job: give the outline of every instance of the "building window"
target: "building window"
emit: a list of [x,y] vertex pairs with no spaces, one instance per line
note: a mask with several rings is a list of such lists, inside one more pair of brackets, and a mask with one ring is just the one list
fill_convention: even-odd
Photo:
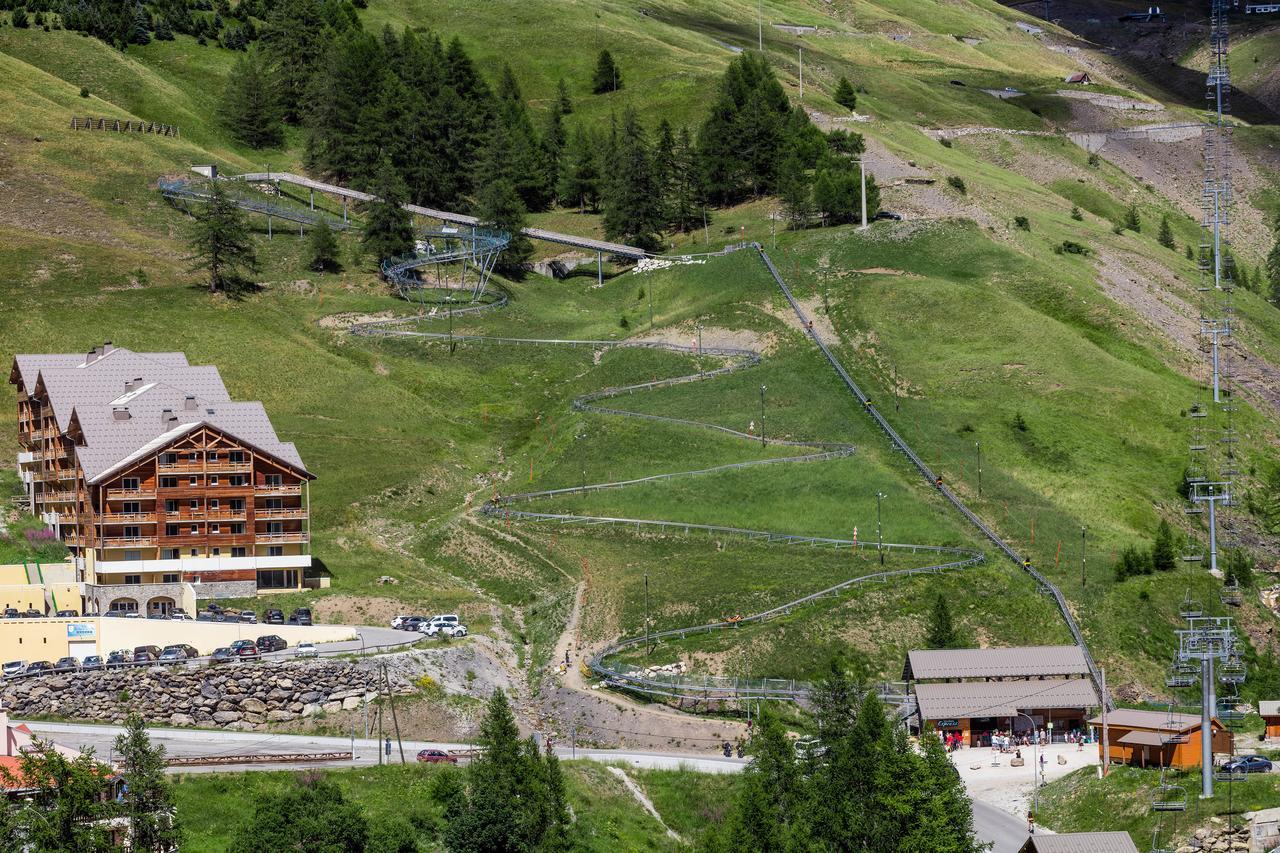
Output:
[[214,462],[218,461],[219,457],[218,451],[214,450],[210,450],[207,455],[210,462]]
[[278,510],[283,508],[283,503],[281,498],[267,498],[265,506],[266,509]]
[[141,527],[134,525],[124,526],[124,538],[141,538]]
[[199,553],[198,549],[194,548],[190,548],[190,557],[198,557]]
[[124,477],[121,482],[121,489],[135,491],[140,490],[140,479],[137,477]]
[[141,584],[141,575],[124,575],[124,584],[129,585],[136,585]]
[[179,550],[175,548],[163,548],[161,551],[161,559],[170,560],[174,560],[179,559]]
[[190,527],[190,535],[198,535],[199,531],[199,526],[193,523]]
[[165,511],[168,513],[177,513],[179,510],[178,505],[178,501],[170,499],[165,500]]
[[286,589],[298,587],[296,569],[280,569],[278,570],[261,570],[257,572],[258,587],[264,589]]
[[221,552],[221,548],[215,547],[211,549],[211,555],[215,557],[220,556]]
[[199,461],[199,456],[197,452],[193,451],[188,454],[188,460],[194,463]]
[[137,501],[127,501],[123,503],[122,512],[126,514],[136,514],[141,512],[141,504]]
[[244,487],[247,483],[247,478],[243,475],[232,475],[229,480],[229,485],[237,487]]
[[217,499],[210,499],[209,503],[209,507],[211,510],[215,510],[219,509],[220,505],[220,501]]
[[234,499],[230,501],[230,509],[235,512],[243,512],[245,505],[245,501],[242,499]]
[[234,450],[229,453],[230,462],[235,463],[241,463],[245,461],[244,456],[244,452],[239,450]]
[[160,488],[178,488],[178,478],[174,476],[164,476],[160,478]]
[[214,474],[209,476],[209,485],[214,486],[219,485],[219,479],[218,475]]
[[264,477],[264,485],[268,487],[278,487],[282,485],[282,476],[279,474],[266,474]]
[[233,535],[243,535],[245,531],[244,523],[240,522],[230,524],[230,533]]
[[234,558],[242,558],[246,556],[246,548],[242,546],[233,546],[231,550],[231,556]]
[[177,463],[177,454],[172,452],[167,452],[161,455],[161,464],[172,465]]
[[127,561],[140,561],[142,557],[140,550],[126,550],[124,553],[124,559]]
[[215,523],[210,525],[210,534],[220,534],[221,530],[220,529],[220,524]]
[[195,474],[189,477],[189,486],[198,486],[198,478]]
[[167,536],[177,536],[181,535],[179,525],[170,523],[171,524],[166,524],[165,532]]
[[166,573],[162,575],[162,583],[178,583],[180,578],[179,573]]
[[277,557],[284,556],[284,550],[282,546],[269,546],[268,551],[268,556],[273,557]]

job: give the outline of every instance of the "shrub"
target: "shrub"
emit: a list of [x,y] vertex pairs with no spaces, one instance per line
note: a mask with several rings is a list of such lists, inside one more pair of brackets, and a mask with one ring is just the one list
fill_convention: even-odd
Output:
[[967,194],[967,188],[963,179],[958,176],[953,175],[947,177],[947,183],[958,192],[963,195]]
[[620,328],[626,329],[630,329],[630,324],[628,318],[624,315],[620,317],[619,324]]
[[1025,231],[1031,231],[1031,225],[1028,217],[1024,216],[1015,216],[1014,221],[1015,227]]
[[1018,431],[1023,433],[1028,432],[1029,427],[1020,411],[1015,414],[1012,423],[1013,428]]
[[1133,545],[1129,545],[1122,550],[1115,566],[1115,576],[1117,581],[1123,581],[1131,577],[1142,575],[1150,575],[1153,571],[1153,565],[1150,552]]
[[1083,221],[1083,215],[1077,206],[1072,206],[1070,213],[1070,218],[1077,221]]
[[1091,250],[1087,247],[1077,242],[1069,240],[1065,240],[1054,248],[1055,253],[1060,254],[1074,254],[1083,256],[1087,256],[1091,254]]
[[1091,152],[1088,157],[1088,166],[1096,168],[1099,166],[1100,160],[1097,154]]
[[938,140],[942,146],[948,148],[952,148],[952,141],[948,138],[942,137]]
[[28,17],[27,12],[25,7],[19,6],[12,12],[11,21],[13,27],[21,29],[29,28],[30,24]]
[[81,87],[80,92],[80,98],[90,98],[90,90],[86,87]]

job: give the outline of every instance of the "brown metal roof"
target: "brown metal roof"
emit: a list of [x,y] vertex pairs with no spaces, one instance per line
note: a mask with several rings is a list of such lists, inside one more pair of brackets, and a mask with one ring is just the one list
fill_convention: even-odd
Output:
[[[1184,732],[1200,725],[1202,718],[1198,715],[1178,713],[1171,714],[1166,711],[1155,711],[1132,709],[1118,709],[1108,713],[1107,722],[1109,726],[1145,729],[1156,731]],[[1090,720],[1090,724],[1100,726],[1103,719],[1099,716]]]
[[1018,853],[1138,853],[1138,849],[1127,832],[1097,832],[1071,833],[1031,836]]
[[1166,746],[1164,738],[1171,734],[1144,730],[1130,730],[1118,739],[1118,743],[1136,746]]
[[1260,716],[1280,716],[1280,700],[1262,700],[1258,702]]
[[922,717],[927,720],[996,717],[1014,716],[1018,711],[1052,708],[1092,708],[1100,703],[1089,679],[1072,679],[1019,680],[1007,681],[942,683],[916,683],[914,690]]
[[913,650],[909,652],[904,672],[904,680],[955,678],[1037,677],[1047,676],[1086,675],[1090,672],[1080,647],[1072,645],[1057,646],[1015,647],[976,649],[934,650]]

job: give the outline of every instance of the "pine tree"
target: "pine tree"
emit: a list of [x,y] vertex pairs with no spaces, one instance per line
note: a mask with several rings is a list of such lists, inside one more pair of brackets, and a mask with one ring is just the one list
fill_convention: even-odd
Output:
[[660,202],[659,206],[661,219],[664,225],[670,221],[669,212],[672,200],[673,187],[678,166],[676,162],[676,144],[674,132],[669,122],[663,117],[657,129],[652,154],[653,181]]
[[579,207],[580,211],[597,208],[600,196],[600,178],[597,148],[592,138],[583,127],[578,126],[571,138],[564,157],[564,166],[560,176],[559,195],[562,202]]
[[128,41],[133,44],[144,45],[150,43],[150,20],[144,6],[136,5],[132,14],[132,18]]
[[674,152],[674,171],[667,212],[671,227],[682,232],[688,231],[704,221],[705,212],[696,152],[691,133],[686,126],[678,134]]
[[850,111],[855,111],[857,100],[856,93],[853,86],[846,77],[841,76],[838,81],[837,86],[833,95],[833,100]]
[[244,273],[256,272],[258,267],[256,255],[246,218],[219,181],[210,183],[208,200],[204,207],[196,212],[190,238],[192,253],[188,259],[194,261],[192,270],[203,270],[209,273],[209,292],[233,294],[245,286]]
[[236,140],[256,149],[280,146],[284,141],[282,113],[277,100],[275,83],[271,77],[261,56],[255,49],[239,59],[233,67],[224,90],[219,112],[220,120]]
[[597,58],[597,62],[593,77],[593,93],[602,94],[619,90],[623,87],[621,74],[610,52],[606,49],[601,51]]
[[780,170],[778,192],[783,205],[783,213],[792,228],[803,228],[808,225],[813,209],[811,181],[798,157],[790,156],[784,162]]
[[554,199],[559,192],[561,171],[564,167],[565,150],[567,145],[567,135],[563,123],[564,112],[562,113],[560,104],[557,100],[548,113],[540,142],[542,153],[542,167],[546,184],[543,190],[549,199]]
[[1255,582],[1254,573],[1254,558],[1249,552],[1242,548],[1227,548],[1224,571],[1228,583],[1233,577],[1241,588],[1246,589],[1252,588]]
[[651,157],[645,133],[633,108],[627,108],[618,135],[618,144],[608,176],[604,197],[604,227],[609,239],[620,240],[643,249],[655,251],[662,245],[659,235],[662,224],[657,188],[654,184]]
[[1132,200],[1126,211],[1123,227],[1138,234],[1141,230],[1141,223],[1136,202]]
[[156,19],[154,36],[157,41],[174,41],[174,36],[173,29],[166,16],[161,16]]
[[509,65],[504,65],[497,91],[497,126],[489,146],[496,149],[486,155],[489,174],[499,174],[512,183],[528,210],[544,210],[555,193],[545,168],[544,153],[513,72]]
[[29,28],[30,22],[25,7],[19,6],[12,11],[11,18],[11,24],[14,28],[21,29]]
[[525,265],[533,255],[532,241],[520,231],[526,226],[527,211],[513,184],[506,177],[497,177],[483,183],[475,211],[482,227],[510,234],[510,241],[499,257],[497,267],[506,274],[517,277],[523,274]]
[[1154,569],[1158,571],[1170,571],[1176,568],[1177,558],[1175,536],[1172,528],[1167,520],[1162,519],[1158,527],[1151,552],[1151,561]]
[[921,755],[916,764],[918,770],[911,797],[914,817],[899,845],[899,850],[927,850],[939,853],[975,853],[982,848],[974,836],[972,807],[962,782],[937,735],[926,731],[920,738]]
[[130,848],[135,851],[153,851],[161,853],[179,848],[184,838],[174,805],[169,781],[165,771],[165,748],[161,745],[152,745],[143,720],[138,714],[132,713],[125,719],[124,730],[115,740],[115,754],[126,784],[122,807],[129,820]]
[[1167,214],[1162,215],[1158,239],[1159,244],[1169,249],[1175,249],[1175,243],[1174,238]]
[[273,70],[285,119],[293,123],[300,123],[306,111],[306,98],[307,90],[315,71],[325,62],[330,36],[320,0],[278,0],[272,5],[260,35],[266,55]]
[[963,647],[954,625],[951,613],[946,598],[939,593],[935,598],[926,630],[925,648],[932,649],[951,649]]
[[411,216],[403,207],[405,200],[405,189],[403,183],[388,161],[384,160],[377,174],[374,193],[379,198],[368,205],[368,213],[362,243],[379,261],[408,255],[414,250],[414,238]]
[[1280,306],[1280,220],[1276,224],[1276,235],[1275,242],[1267,257],[1265,264],[1266,276],[1266,291],[1270,300]]
[[557,86],[557,108],[562,116],[567,116],[573,112],[573,105],[566,82],[563,78],[559,78]]
[[336,271],[340,269],[337,240],[333,230],[324,222],[320,222],[310,231],[308,247],[308,268],[317,272]]

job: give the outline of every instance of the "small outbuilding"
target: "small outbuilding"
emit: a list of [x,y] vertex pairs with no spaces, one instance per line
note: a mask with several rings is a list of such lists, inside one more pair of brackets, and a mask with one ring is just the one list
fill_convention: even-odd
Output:
[[[1172,767],[1180,770],[1201,767],[1201,717],[1197,715],[1130,709],[1119,709],[1107,714],[1109,762],[1145,767]],[[1233,735],[1216,719],[1212,719],[1212,734],[1211,749],[1214,754],[1230,754],[1233,750]],[[1098,716],[1088,720],[1101,733],[1102,718]],[[1099,753],[1102,758],[1102,744],[1099,738]]]
[[1030,836],[1020,849],[1018,853],[1139,853],[1138,849],[1127,832],[1114,831],[1110,832],[1090,832]]
[[1265,738],[1280,738],[1280,700],[1264,700],[1259,702],[1259,713],[1265,723]]
[[1065,78],[1065,82],[1070,84],[1089,85],[1093,82],[1090,77],[1086,72],[1080,72],[1069,75]]

